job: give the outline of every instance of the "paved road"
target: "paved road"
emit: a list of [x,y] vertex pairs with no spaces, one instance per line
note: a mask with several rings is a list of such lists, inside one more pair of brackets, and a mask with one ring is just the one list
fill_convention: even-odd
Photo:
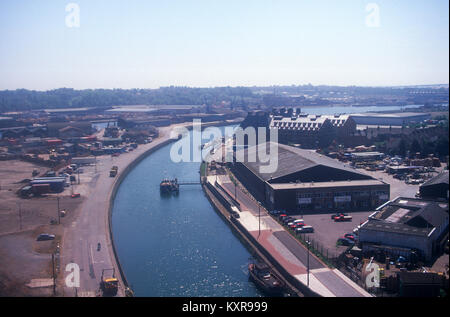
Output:
[[[65,272],[66,264],[75,263],[80,267],[80,286],[77,290],[78,296],[95,296],[99,286],[103,269],[114,268],[116,276],[121,280],[109,235],[108,211],[109,205],[109,199],[112,192],[114,183],[118,179],[109,177],[109,171],[112,165],[118,165],[120,174],[137,156],[168,139],[170,127],[160,129],[160,136],[151,143],[140,147],[131,153],[127,153],[117,157],[103,156],[98,158],[96,168],[97,172],[89,184],[89,196],[80,207],[80,212],[76,220],[65,231],[62,245],[61,260],[62,283],[70,272]],[[75,289],[63,286],[63,296],[75,296]],[[124,296],[122,281],[118,296]],[[101,243],[101,250],[97,250],[97,243]]]

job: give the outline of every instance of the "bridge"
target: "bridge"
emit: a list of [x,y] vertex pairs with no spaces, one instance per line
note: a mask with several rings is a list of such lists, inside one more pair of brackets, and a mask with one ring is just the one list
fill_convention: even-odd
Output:
[[201,184],[200,181],[182,181],[178,182],[178,185],[199,185]]

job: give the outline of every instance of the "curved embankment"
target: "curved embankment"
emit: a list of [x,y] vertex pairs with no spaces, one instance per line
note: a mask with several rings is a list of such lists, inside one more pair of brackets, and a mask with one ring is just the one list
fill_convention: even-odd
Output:
[[[114,239],[112,227],[112,212],[114,205],[114,201],[118,190],[122,182],[131,170],[144,159],[154,152],[167,145],[171,143],[176,141],[178,139],[171,139],[169,135],[164,135],[159,143],[151,147],[147,150],[140,154],[127,165],[118,175],[113,184],[112,190],[111,190],[108,201],[109,201],[108,207],[107,218],[109,233],[107,238],[109,239],[114,257],[115,258],[111,259],[113,263],[115,262],[117,267],[120,274],[120,278],[122,282],[125,287],[130,287],[127,280],[122,268],[117,252],[116,247],[114,243]],[[203,124],[201,127],[204,128],[215,125],[220,126],[239,123],[240,122],[228,122],[211,122]],[[183,127],[189,130],[193,129],[192,128],[192,123],[185,125],[177,125],[172,128]]]

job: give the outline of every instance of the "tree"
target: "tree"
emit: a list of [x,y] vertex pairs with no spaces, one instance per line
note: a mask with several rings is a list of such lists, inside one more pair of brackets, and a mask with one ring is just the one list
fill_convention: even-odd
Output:
[[440,136],[437,141],[436,143],[435,152],[439,157],[444,157],[449,155],[449,141],[448,136]]
[[410,147],[410,151],[413,155],[414,154],[418,152],[422,152],[422,148],[418,140],[416,139],[414,139]]
[[406,156],[406,143],[405,139],[402,138],[400,142],[399,141],[398,151],[397,153],[401,156]]

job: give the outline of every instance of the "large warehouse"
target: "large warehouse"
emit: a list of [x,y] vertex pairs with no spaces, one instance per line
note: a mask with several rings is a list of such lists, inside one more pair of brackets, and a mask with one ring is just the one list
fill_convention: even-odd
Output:
[[[357,171],[349,166],[310,150],[301,149],[281,144],[271,144],[279,147],[277,156],[270,157],[271,163],[278,159],[276,172],[268,174],[260,172],[260,167],[269,164],[259,161],[256,146],[235,152],[234,172],[239,179],[256,198],[270,209],[286,210],[291,213],[312,213],[327,212],[339,210],[344,211],[357,211],[374,209],[383,203],[389,200],[390,190],[389,185],[366,174]],[[249,162],[248,158],[255,154],[256,162]],[[269,150],[269,141],[265,145]],[[242,156],[245,160],[239,160]]]

